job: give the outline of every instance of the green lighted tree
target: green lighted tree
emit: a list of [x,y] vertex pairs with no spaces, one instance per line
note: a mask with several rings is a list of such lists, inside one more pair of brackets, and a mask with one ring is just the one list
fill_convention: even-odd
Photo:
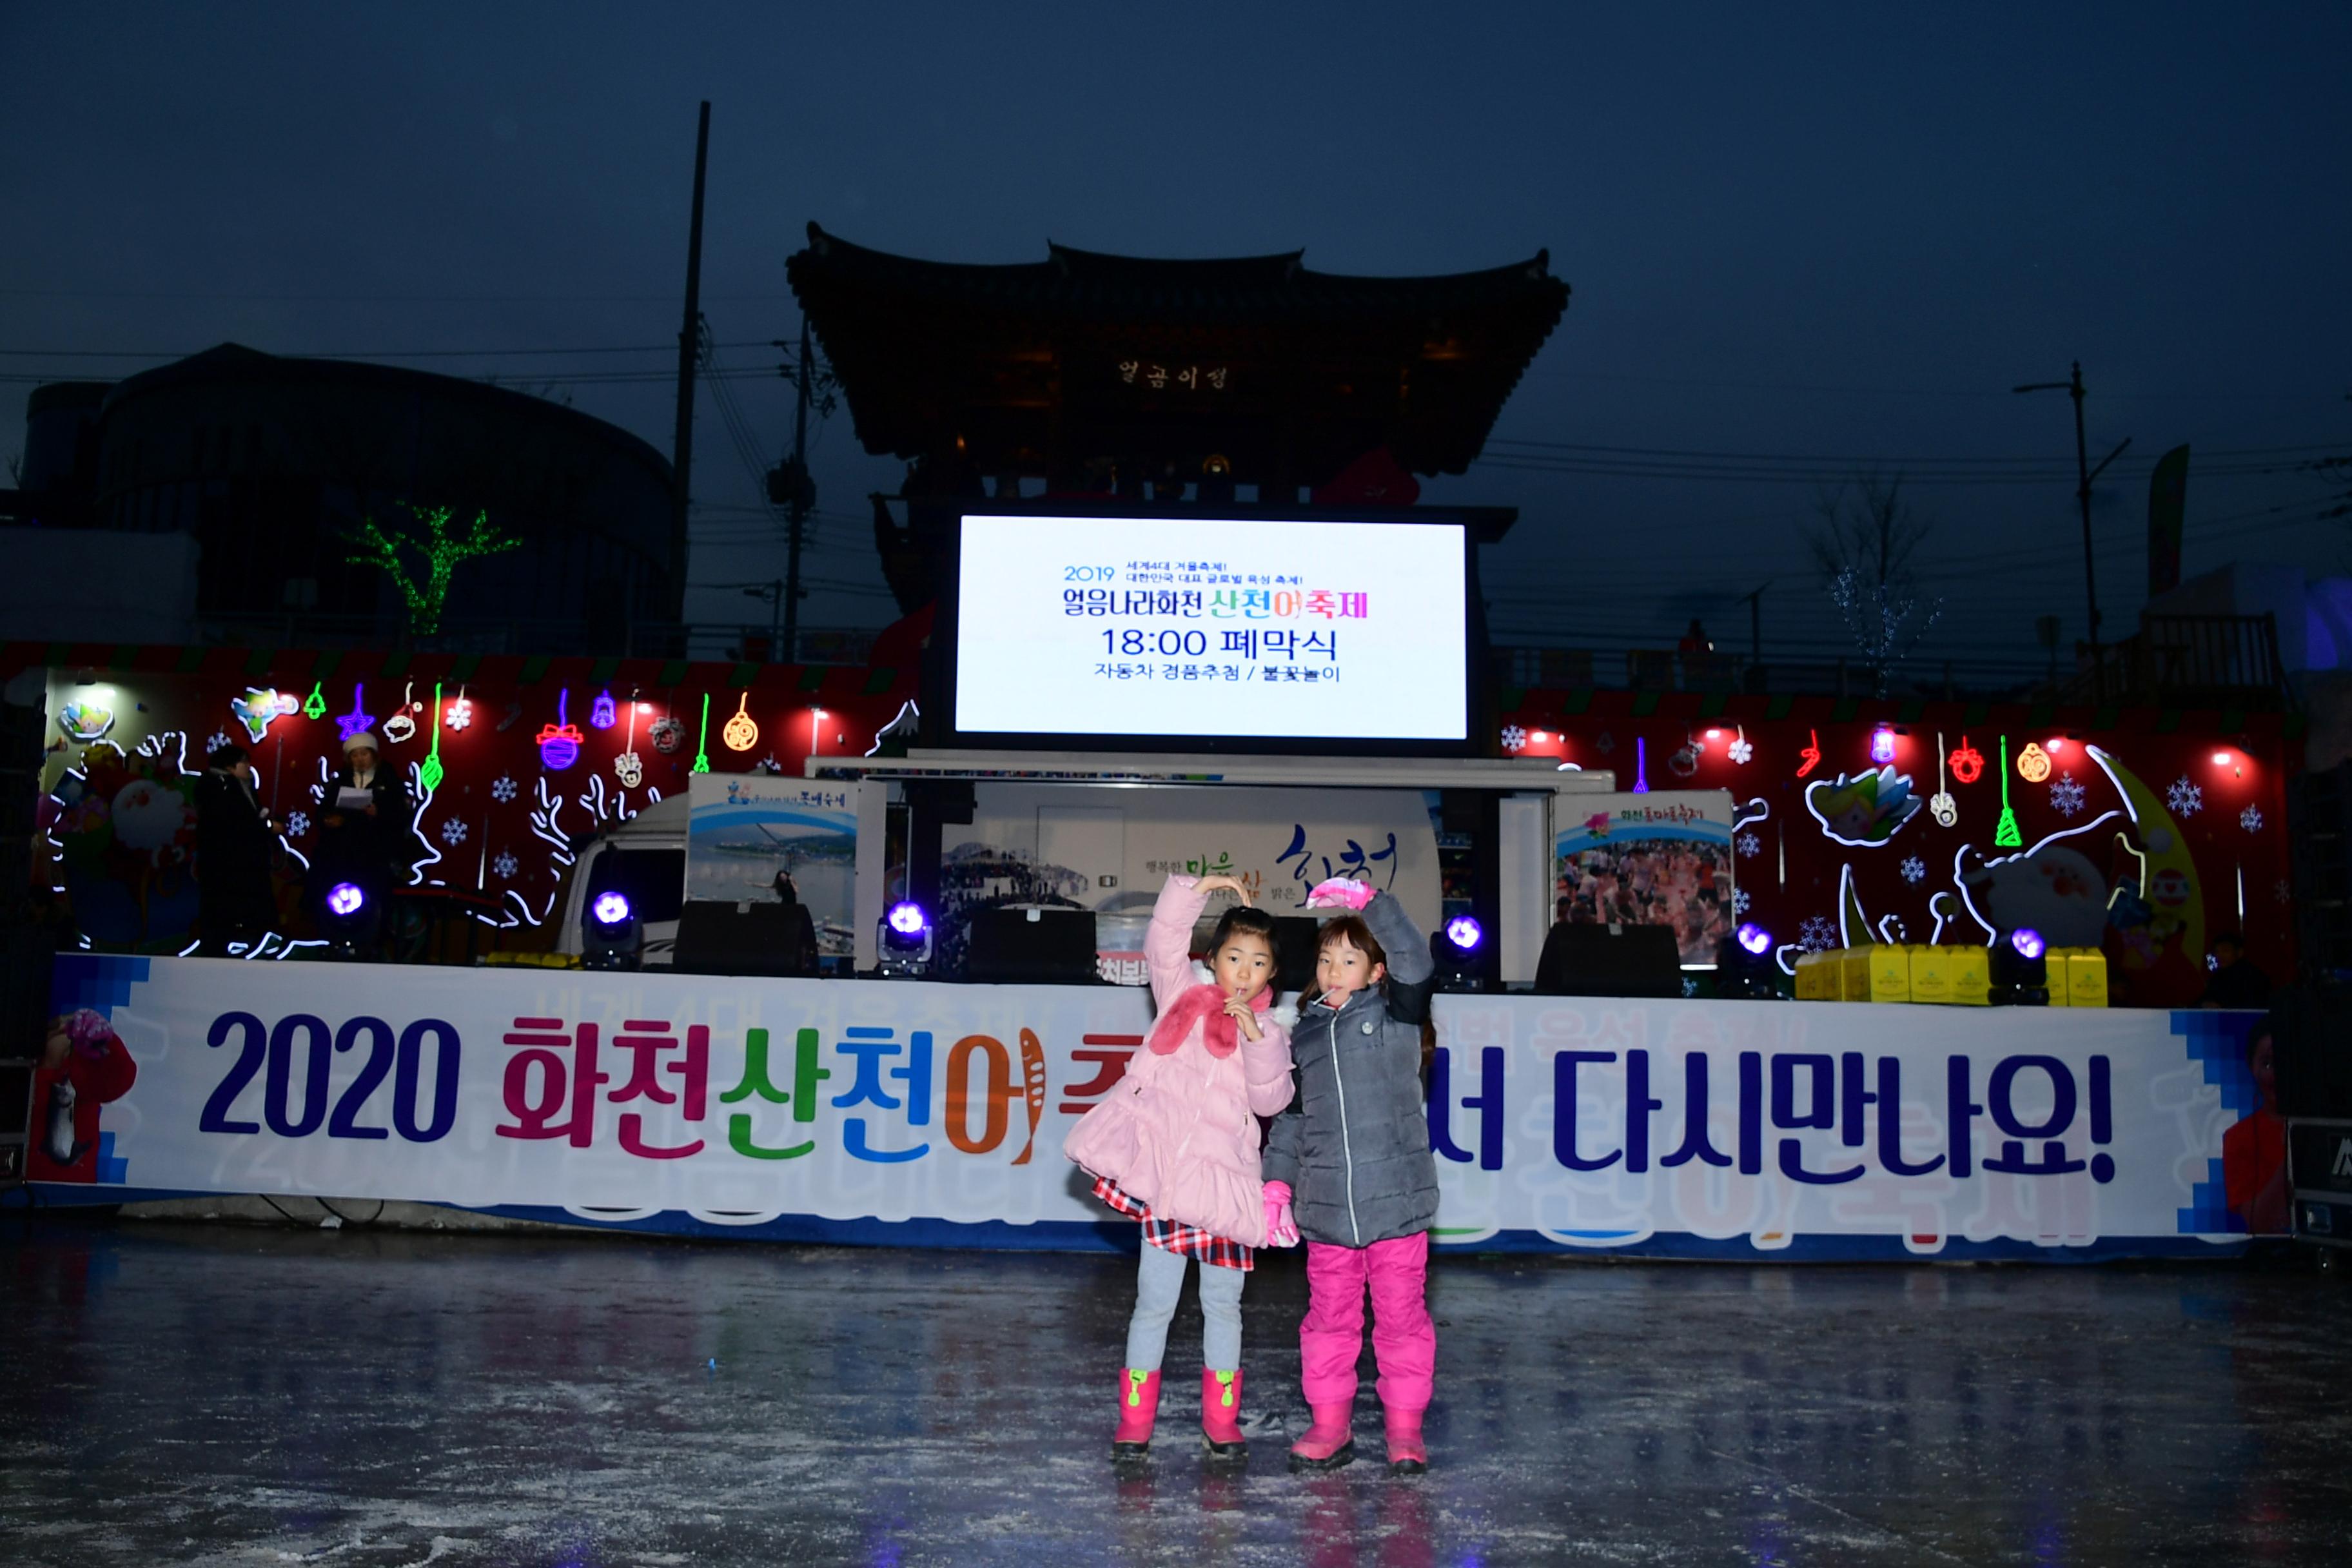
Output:
[[[427,637],[438,631],[455,567],[467,559],[506,552],[520,547],[520,540],[494,532],[481,510],[466,531],[453,536],[450,527],[453,511],[447,507],[425,508],[401,503],[424,528],[421,538],[414,530],[387,531],[370,516],[362,518],[359,529],[345,536],[360,549],[346,559],[352,563],[379,567],[390,577],[405,602],[412,633]],[[422,574],[412,574],[402,555],[403,547],[422,560]]]

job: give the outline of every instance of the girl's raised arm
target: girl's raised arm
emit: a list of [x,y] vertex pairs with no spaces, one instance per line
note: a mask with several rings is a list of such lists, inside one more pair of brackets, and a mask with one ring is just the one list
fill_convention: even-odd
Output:
[[1144,953],[1154,1000],[1160,1012],[1167,1009],[1195,982],[1192,969],[1191,935],[1207,901],[1207,895],[1197,879],[1181,874],[1171,874],[1157,901],[1144,941]]

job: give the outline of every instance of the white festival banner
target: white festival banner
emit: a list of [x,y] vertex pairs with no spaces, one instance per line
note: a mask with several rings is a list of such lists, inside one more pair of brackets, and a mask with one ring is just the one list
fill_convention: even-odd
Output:
[[[98,1196],[168,1191],[366,1197],[548,1209],[625,1223],[659,1215],[744,1233],[793,1216],[789,1234],[884,1241],[912,1222],[935,1241],[972,1225],[971,1244],[1109,1246],[1119,1226],[1059,1152],[1072,1122],[1114,1086],[1150,1025],[1149,996],[1137,989],[774,980],[511,968],[461,970],[68,955],[58,962],[57,1006],[105,1012],[138,1069],[131,1089],[101,1110]],[[2253,1106],[2242,1051],[2253,1015],[1448,994],[1439,999],[1430,1122],[1441,1185],[1440,1245],[1700,1256],[2063,1255],[2203,1252],[2243,1238],[2223,1199],[2223,1133]]]

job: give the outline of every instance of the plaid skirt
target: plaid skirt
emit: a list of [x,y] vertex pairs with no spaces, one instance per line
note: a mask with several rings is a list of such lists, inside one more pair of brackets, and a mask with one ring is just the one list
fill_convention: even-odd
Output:
[[1153,1217],[1147,1205],[1127,1193],[1108,1177],[1097,1179],[1093,1194],[1118,1212],[1141,1221],[1144,1241],[1159,1248],[1200,1259],[1202,1264],[1247,1271],[1254,1269],[1254,1248],[1195,1226]]

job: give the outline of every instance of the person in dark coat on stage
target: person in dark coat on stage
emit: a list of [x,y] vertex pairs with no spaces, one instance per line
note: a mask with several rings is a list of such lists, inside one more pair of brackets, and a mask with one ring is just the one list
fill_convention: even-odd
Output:
[[[326,892],[341,882],[356,883],[380,913],[387,894],[407,882],[416,858],[413,826],[415,806],[404,783],[380,763],[376,736],[362,730],[345,740],[346,764],[328,787],[320,808],[319,845],[309,884],[313,911],[323,906]],[[362,805],[352,793],[367,796]]]
[[277,826],[258,803],[249,755],[243,747],[229,742],[213,750],[196,785],[197,837],[196,876],[198,880],[200,950],[205,956],[230,956],[231,945],[257,943],[274,926],[277,910],[270,870]]

